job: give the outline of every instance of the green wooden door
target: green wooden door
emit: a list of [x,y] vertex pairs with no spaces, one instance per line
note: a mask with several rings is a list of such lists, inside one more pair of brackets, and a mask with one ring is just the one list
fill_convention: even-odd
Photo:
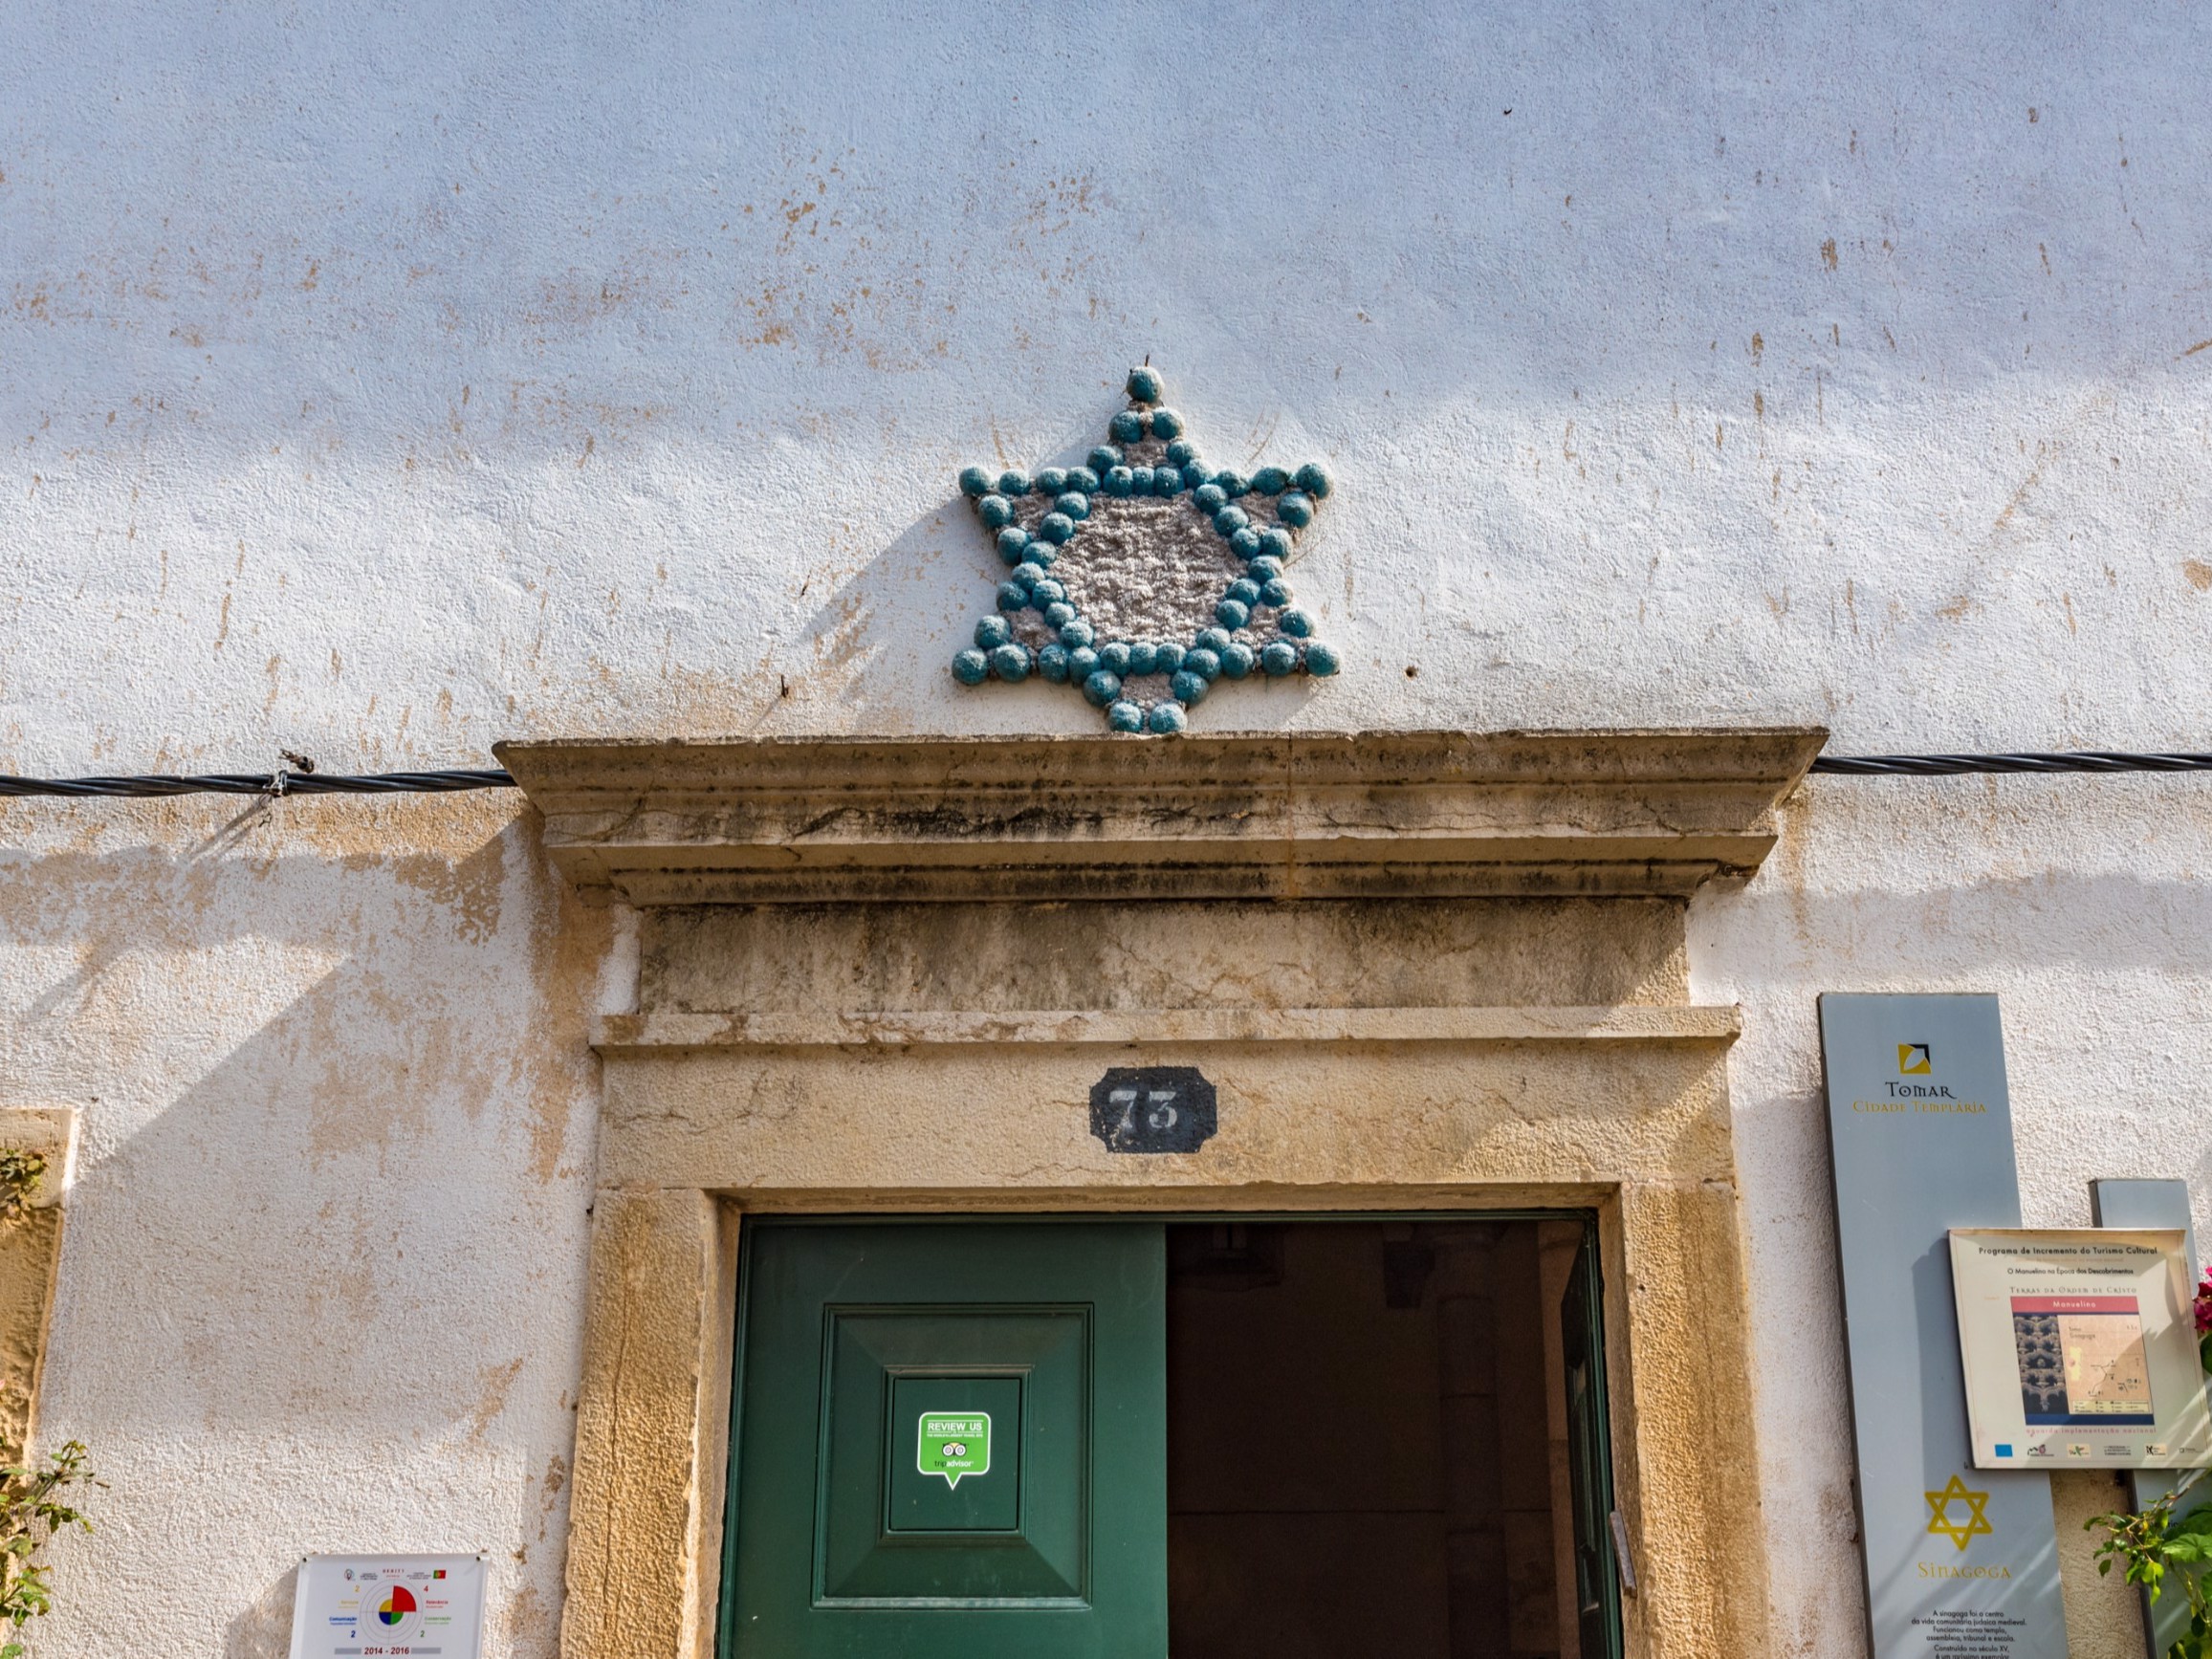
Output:
[[1161,1659],[1166,1653],[1165,1230],[1158,1223],[763,1224],[749,1225],[723,1613],[724,1659]]

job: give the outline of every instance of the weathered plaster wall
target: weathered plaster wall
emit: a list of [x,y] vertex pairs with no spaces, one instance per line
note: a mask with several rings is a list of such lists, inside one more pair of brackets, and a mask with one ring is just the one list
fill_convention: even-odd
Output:
[[[2201,746],[2212,671],[2212,311],[2201,9],[1906,5],[1851,7],[1297,8],[454,8],[364,11],[18,4],[0,68],[0,765],[24,772],[269,766],[283,744],[342,768],[481,760],[494,736],[561,732],[1089,729],[1081,701],[1040,686],[961,692],[944,671],[996,569],[950,486],[958,464],[1070,457],[1094,441],[1127,363],[1150,353],[1215,457],[1326,458],[1344,483],[1310,536],[1296,589],[1347,659],[1338,681],[1224,691],[1198,726],[1571,725],[1822,719],[1847,750],[2089,744]],[[41,1650],[269,1653],[305,1549],[480,1544],[496,1560],[496,1653],[551,1651],[597,1085],[580,1037],[612,925],[567,909],[509,802],[422,804],[16,808],[0,817],[0,1001],[12,1091],[82,1107],[85,1141],[49,1364],[44,1433],[93,1439],[114,1482]],[[1809,789],[1766,873],[1696,909],[1693,993],[1745,1002],[1732,1079],[1766,1387],[1761,1416],[1778,1626],[1796,1654],[1848,1655],[1859,1639],[1810,1022],[1817,989],[1964,985],[2005,993],[2030,1219],[2084,1220],[2090,1176],[2206,1169],[2205,785],[1840,783]]]
[[55,1546],[60,1612],[37,1628],[35,1653],[123,1655],[161,1650],[267,1659],[286,1651],[296,1560],[316,1549],[482,1549],[493,1561],[494,1652],[549,1653],[558,1625],[597,1102],[597,1067],[583,1042],[614,924],[567,897],[506,799],[489,797],[411,806],[215,802],[78,810],[18,806],[0,816],[0,928],[5,934],[7,1088],[29,1098],[77,1104],[84,1124],[40,1409],[39,1442],[84,1439],[108,1488],[88,1502],[99,1531]]
[[[1766,865],[1741,892],[1707,891],[1692,904],[1692,996],[1744,1003],[1744,1035],[1731,1054],[1731,1101],[1752,1259],[1763,1456],[1779,1653],[1855,1652],[1845,1636],[1863,1617],[1857,1580],[1843,1348],[1835,1321],[1834,1235],[1823,1122],[1815,998],[1822,990],[1974,990],[2001,994],[2026,1223],[2089,1226],[2089,1181],[2105,1176],[2183,1176],[2193,1185],[2200,1238],[2212,1212],[2212,1120],[2204,1079],[2212,1074],[2212,792],[2178,779],[2142,777],[2082,786],[2082,780],[1959,780],[1916,784],[1815,778],[1785,811],[1784,838]],[[2092,1512],[2070,1505],[2073,1526]]]

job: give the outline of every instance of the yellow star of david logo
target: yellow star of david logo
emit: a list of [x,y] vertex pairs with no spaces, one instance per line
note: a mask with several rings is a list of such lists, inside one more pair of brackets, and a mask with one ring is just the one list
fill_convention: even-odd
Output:
[[[1984,1513],[1989,1493],[1968,1491],[1960,1475],[1954,1473],[1944,1489],[1924,1493],[1933,1514],[1927,1531],[1932,1534],[1949,1537],[1960,1551],[1964,1552],[1973,1537],[1993,1535],[1993,1529]],[[1969,1512],[1963,1519],[1954,1520],[1948,1512],[1953,1501],[1963,1501]]]

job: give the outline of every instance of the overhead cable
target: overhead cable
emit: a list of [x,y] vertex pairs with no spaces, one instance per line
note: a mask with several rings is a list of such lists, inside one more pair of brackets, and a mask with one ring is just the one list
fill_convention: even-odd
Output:
[[0,797],[136,797],[211,794],[272,796],[301,795],[364,795],[449,792],[515,786],[512,775],[503,769],[459,769],[361,775],[341,775],[279,770],[274,774],[99,776],[61,779],[0,776]]
[[1819,755],[1809,764],[1812,774],[1864,776],[1927,776],[1987,774],[2007,775],[2155,773],[2212,771],[2212,753],[2197,753],[2087,752],[1865,756]]
[[[56,778],[0,776],[0,797],[152,797],[205,794],[277,797],[292,795],[379,795],[454,792],[516,787],[513,774],[496,767],[347,775],[280,769],[274,773],[183,775],[146,775]],[[2086,752],[1903,755],[1819,755],[1809,765],[1811,775],[1855,776],[1915,776],[2212,772],[2212,753]]]

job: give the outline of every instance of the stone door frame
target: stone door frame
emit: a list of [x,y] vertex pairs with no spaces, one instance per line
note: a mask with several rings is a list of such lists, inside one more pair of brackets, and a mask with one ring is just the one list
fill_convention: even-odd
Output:
[[[1772,811],[1820,747],[1818,731],[1234,736],[1154,742],[1089,738],[505,745],[500,753],[545,815],[548,854],[585,895],[645,911],[639,1008],[599,1022],[604,1090],[571,1516],[562,1651],[576,1659],[704,1659],[713,1651],[740,1219],[746,1212],[901,1213],[1596,1211],[1600,1224],[1615,1490],[1638,1585],[1624,1604],[1628,1653],[1736,1659],[1767,1651],[1766,1577],[1725,1062],[1738,1011],[1689,1003],[1680,937],[1687,895],[1704,881],[1746,875],[1773,844]],[[1197,1065],[1219,1089],[1219,1132],[1193,1155],[1114,1155],[1088,1135],[1088,1089],[1111,1064]],[[1427,916],[1443,915],[1478,961],[1431,1003],[1370,995],[1398,936],[1428,950]],[[1254,937],[1278,954],[1305,938],[1347,941],[1348,968],[1287,956],[1290,998],[1210,989],[1206,952]],[[1596,1003],[1550,995],[1549,939],[1562,965],[1632,950],[1653,971]],[[1068,908],[1128,961],[1064,965],[1054,936]],[[855,993],[864,950],[911,966]],[[1050,985],[1055,1006],[1021,1006],[1026,985]]]

